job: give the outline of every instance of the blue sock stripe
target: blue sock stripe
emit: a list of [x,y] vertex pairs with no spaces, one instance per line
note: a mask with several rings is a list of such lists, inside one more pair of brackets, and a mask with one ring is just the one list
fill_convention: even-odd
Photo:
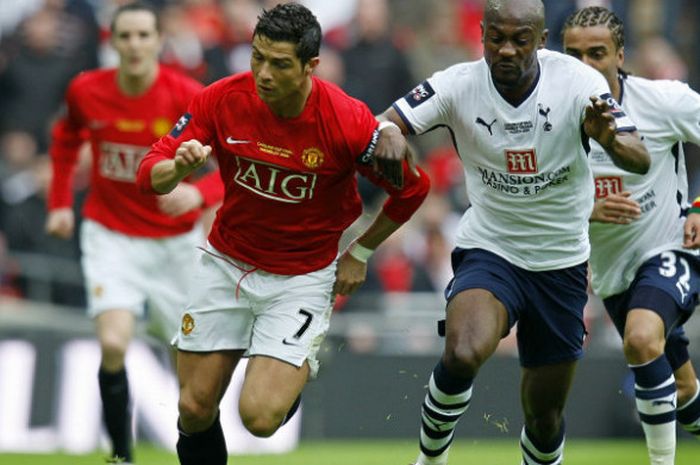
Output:
[[465,402],[461,402],[452,404],[447,404],[437,401],[430,391],[427,392],[429,399],[433,406],[440,409],[445,410],[460,410],[468,406],[470,402],[470,399]]
[[452,415],[440,413],[431,408],[425,401],[422,406],[426,415],[436,420],[443,422],[453,422],[458,421],[462,414],[460,413]]
[[438,449],[434,450],[429,449],[425,446],[424,446],[422,442],[419,443],[420,447],[422,453],[429,457],[436,457],[440,455],[444,452],[450,447],[452,440],[450,439],[446,444]]
[[431,439],[436,440],[443,439],[450,435],[454,430],[450,429],[443,431],[437,431],[432,428],[428,423],[423,420],[421,420],[423,433]]
[[527,460],[532,462],[538,465],[547,465],[552,464],[558,461],[561,455],[558,455],[552,459],[548,460],[543,460],[536,457],[534,453],[527,448],[525,444],[521,441],[520,443],[521,449],[525,454],[527,456]]
[[640,366],[632,366],[630,367],[634,373],[635,382],[639,387],[646,388],[653,388],[661,384],[673,374],[672,368],[667,358],[663,355],[662,355],[650,363]]
[[646,400],[658,399],[658,398],[670,396],[676,391],[676,386],[674,382],[663,387],[656,389],[649,389],[641,390],[635,388],[635,396],[637,399]]
[[676,419],[676,412],[677,411],[673,410],[668,412],[654,415],[650,415],[639,412],[640,420],[644,423],[651,425],[657,425],[661,424],[674,422]]

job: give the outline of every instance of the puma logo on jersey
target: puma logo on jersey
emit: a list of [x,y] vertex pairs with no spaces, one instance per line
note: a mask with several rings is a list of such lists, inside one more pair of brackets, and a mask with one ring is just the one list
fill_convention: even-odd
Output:
[[238,169],[234,176],[234,180],[237,184],[262,197],[281,202],[297,204],[313,198],[317,177],[315,173],[292,171],[284,167],[242,157],[236,157]]
[[490,135],[493,135],[492,128],[493,124],[498,120],[494,119],[490,124],[485,122],[481,117],[477,117],[475,122],[487,128],[488,131]]

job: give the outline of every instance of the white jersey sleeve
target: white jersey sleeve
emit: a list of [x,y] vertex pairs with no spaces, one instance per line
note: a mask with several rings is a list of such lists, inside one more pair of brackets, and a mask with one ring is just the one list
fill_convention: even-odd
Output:
[[[444,96],[449,95],[450,76],[452,69],[447,70],[436,72],[433,76],[424,81],[413,89],[399,101],[393,104],[394,109],[399,113],[412,134],[422,134],[438,127],[448,125],[451,101]],[[410,112],[410,119],[405,116]]]
[[668,105],[669,110],[667,114],[671,126],[679,141],[686,142],[691,142],[700,146],[700,95],[694,91],[685,83],[677,81],[658,81]]

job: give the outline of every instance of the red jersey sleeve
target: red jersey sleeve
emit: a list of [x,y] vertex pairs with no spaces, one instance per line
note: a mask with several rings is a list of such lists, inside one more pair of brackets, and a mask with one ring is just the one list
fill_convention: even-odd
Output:
[[66,112],[52,127],[52,140],[49,151],[52,162],[52,175],[48,197],[48,210],[67,207],[71,207],[73,203],[73,194],[72,190],[73,178],[79,150],[81,146],[88,138],[88,132],[84,125],[84,119],[80,113],[78,92],[80,87],[78,83],[79,77],[72,81],[67,90],[65,98]]
[[353,153],[359,154],[355,161],[357,170],[374,184],[380,187],[387,192],[389,196],[383,206],[384,213],[393,221],[400,223],[406,222],[420,206],[429,192],[430,186],[429,176],[422,170],[417,167],[418,175],[414,174],[408,166],[407,162],[403,161],[404,183],[403,189],[397,189],[385,180],[374,173],[372,165],[372,160],[379,136],[378,123],[376,119],[365,105],[358,103],[355,119],[358,128],[352,133],[357,135],[354,139],[350,138]]
[[[196,94],[189,105],[187,112],[182,115],[169,133],[152,145],[151,149],[141,162],[137,174],[137,183],[142,192],[149,193],[158,193],[152,188],[151,177],[151,171],[154,165],[163,160],[174,158],[176,150],[182,142],[195,139],[205,145],[209,144],[213,137],[215,126],[211,121],[210,115],[216,114],[216,110],[210,105],[214,99],[212,95],[214,91],[211,86]],[[196,185],[200,190],[205,201],[205,206],[218,202],[223,196],[223,186],[216,187],[211,185],[219,178],[211,176],[204,176]]]

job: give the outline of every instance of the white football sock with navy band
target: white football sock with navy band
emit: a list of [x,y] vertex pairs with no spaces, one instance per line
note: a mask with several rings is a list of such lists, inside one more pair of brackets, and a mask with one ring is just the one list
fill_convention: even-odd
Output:
[[558,465],[562,464],[565,439],[565,429],[563,423],[558,437],[548,446],[536,445],[528,433],[527,429],[523,427],[521,433],[520,446],[523,458],[522,465]]
[[630,365],[635,377],[635,394],[637,408],[645,435],[651,465],[674,465],[676,442],[676,399],[677,393],[672,369],[666,357],[663,355],[658,358],[646,364],[634,366]]
[[454,436],[454,430],[459,419],[468,408],[472,393],[472,380],[459,380],[451,376],[440,361],[434,370],[429,381],[428,391],[422,405],[421,413],[420,452],[416,465],[445,465],[447,461],[448,451]]

